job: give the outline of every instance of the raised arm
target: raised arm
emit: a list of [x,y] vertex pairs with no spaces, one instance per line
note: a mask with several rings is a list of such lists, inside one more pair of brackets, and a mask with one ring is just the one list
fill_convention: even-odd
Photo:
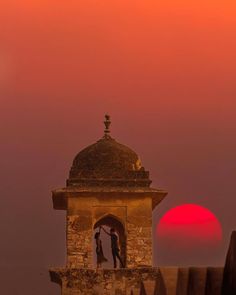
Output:
[[106,230],[106,229],[101,226],[101,227],[106,234],[109,235],[111,234],[107,231]]

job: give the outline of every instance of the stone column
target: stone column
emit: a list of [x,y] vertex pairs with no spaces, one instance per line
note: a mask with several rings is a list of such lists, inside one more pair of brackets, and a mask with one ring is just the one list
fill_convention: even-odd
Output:
[[152,267],[152,217],[151,200],[147,198],[133,200],[128,208],[127,225],[127,267],[131,268],[132,267],[148,266]]
[[87,211],[82,213],[82,210],[79,214],[73,215],[68,215],[67,218],[67,267],[76,268],[92,268],[92,220],[91,216],[88,216]]

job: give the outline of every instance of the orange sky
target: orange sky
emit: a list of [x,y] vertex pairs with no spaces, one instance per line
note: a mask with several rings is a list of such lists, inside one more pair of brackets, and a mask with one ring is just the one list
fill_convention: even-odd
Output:
[[[38,266],[44,269],[39,294],[54,294],[45,269],[50,264],[63,264],[64,258],[64,214],[53,211],[50,196],[50,189],[64,185],[72,159],[79,150],[102,136],[103,113],[108,112],[112,115],[112,133],[115,138],[132,147],[139,153],[145,167],[150,171],[154,186],[159,186],[169,190],[169,196],[154,213],[154,223],[169,209],[180,204],[193,202],[208,208],[217,216],[222,224],[224,237],[224,248],[218,257],[209,257],[209,264],[222,264],[230,232],[235,226],[234,209],[236,205],[235,197],[236,145],[235,135],[236,117],[236,2],[224,0],[219,1],[135,0],[92,0],[50,1],[2,0],[0,6],[0,112],[1,120],[0,131],[1,139],[0,152],[2,156],[0,168],[2,205],[0,229],[7,238],[0,247],[1,261],[9,267]],[[156,250],[155,263],[171,263],[169,258]],[[8,295],[17,294],[13,286],[9,286]],[[24,289],[25,294],[32,294],[32,290]],[[9,211],[14,213],[9,222]],[[33,225],[28,225],[30,219]]]

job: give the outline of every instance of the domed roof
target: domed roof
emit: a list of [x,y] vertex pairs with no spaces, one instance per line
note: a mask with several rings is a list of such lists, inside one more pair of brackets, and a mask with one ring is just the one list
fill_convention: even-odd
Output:
[[126,146],[119,143],[109,135],[110,117],[106,114],[105,127],[106,125],[104,137],[93,144],[87,147],[77,154],[73,162],[68,181],[68,185],[92,186],[90,185],[101,186],[103,185],[108,186],[149,186],[151,182],[149,179],[149,173],[145,171],[137,154],[133,150]]

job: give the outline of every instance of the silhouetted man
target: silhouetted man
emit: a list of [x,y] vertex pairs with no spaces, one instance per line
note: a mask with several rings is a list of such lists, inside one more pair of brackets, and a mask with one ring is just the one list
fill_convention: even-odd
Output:
[[121,258],[119,253],[120,249],[119,248],[119,244],[118,242],[119,240],[114,228],[112,228],[110,229],[110,233],[108,232],[102,227],[102,228],[106,234],[108,234],[111,238],[111,245],[113,260],[114,264],[114,268],[118,267],[117,266],[116,257],[120,261],[121,267],[124,268],[124,265]]

